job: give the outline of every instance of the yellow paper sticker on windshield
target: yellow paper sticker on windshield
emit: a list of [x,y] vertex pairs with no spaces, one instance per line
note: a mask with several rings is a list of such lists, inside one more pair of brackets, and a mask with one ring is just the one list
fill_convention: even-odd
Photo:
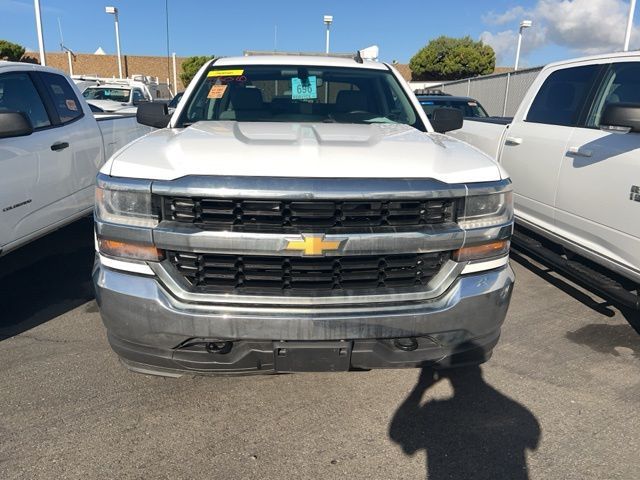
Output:
[[74,111],[76,111],[78,110],[77,105],[75,101],[70,99],[67,99],[65,102],[67,109]]
[[216,70],[208,72],[207,77],[217,77],[238,76],[243,75],[244,70],[242,69],[233,69],[231,70]]
[[213,85],[209,91],[207,98],[212,99],[218,99],[222,98],[227,88],[227,85]]

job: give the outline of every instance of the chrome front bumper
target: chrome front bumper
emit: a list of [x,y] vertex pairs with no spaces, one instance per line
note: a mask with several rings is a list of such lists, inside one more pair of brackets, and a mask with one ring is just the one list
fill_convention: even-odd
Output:
[[[130,367],[149,373],[169,374],[187,370],[202,372],[224,372],[269,371],[274,369],[272,343],[277,342],[324,342],[339,341],[352,342],[351,368],[418,366],[428,362],[446,365],[462,350],[482,349],[486,357],[496,342],[509,305],[515,275],[508,265],[501,268],[458,277],[445,292],[433,299],[413,302],[335,306],[287,306],[215,304],[192,303],[176,298],[156,277],[131,274],[106,268],[97,259],[93,275],[97,301],[113,347]],[[230,340],[237,346],[234,354],[224,358],[184,351],[182,346],[193,341],[207,342],[214,340]],[[419,348],[414,351],[393,350],[392,340],[418,337]]]

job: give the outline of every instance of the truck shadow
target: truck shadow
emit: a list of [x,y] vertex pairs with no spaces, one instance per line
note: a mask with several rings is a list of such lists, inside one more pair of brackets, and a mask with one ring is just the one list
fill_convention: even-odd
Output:
[[[428,368],[422,370],[417,384],[397,410],[389,426],[389,437],[400,446],[405,454],[412,455],[424,449],[427,457],[427,480],[462,479],[505,479],[516,480],[529,478],[526,455],[528,450],[537,449],[541,433],[537,419],[527,408],[493,388],[483,380],[481,366],[435,372]],[[422,405],[421,399],[429,389],[441,379],[449,380],[455,394],[449,399],[429,400]]]
[[61,315],[93,299],[94,295],[91,280],[91,271],[94,257],[93,234],[93,219],[84,218],[76,222],[0,258],[0,341],[12,337]]
[[640,360],[640,338],[628,325],[590,324],[573,331],[566,332],[566,338],[579,345],[584,345],[598,352],[615,356],[620,357],[626,354],[631,357]]

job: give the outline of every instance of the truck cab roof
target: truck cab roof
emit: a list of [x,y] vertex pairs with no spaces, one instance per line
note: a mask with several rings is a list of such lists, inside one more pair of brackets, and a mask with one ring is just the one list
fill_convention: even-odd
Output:
[[354,59],[321,55],[256,55],[254,56],[226,57],[213,60],[209,63],[215,63],[216,66],[251,65],[297,65],[304,66],[308,65],[323,66],[328,66],[383,70],[387,70],[388,66],[384,63],[364,59],[361,64]]

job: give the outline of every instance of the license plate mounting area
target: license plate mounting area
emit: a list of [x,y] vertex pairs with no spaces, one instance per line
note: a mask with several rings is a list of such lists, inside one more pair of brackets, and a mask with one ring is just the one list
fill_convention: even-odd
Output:
[[319,342],[309,341],[283,341],[274,343],[274,363],[276,372],[319,372],[348,371],[351,363],[352,342],[346,341],[323,341]]

